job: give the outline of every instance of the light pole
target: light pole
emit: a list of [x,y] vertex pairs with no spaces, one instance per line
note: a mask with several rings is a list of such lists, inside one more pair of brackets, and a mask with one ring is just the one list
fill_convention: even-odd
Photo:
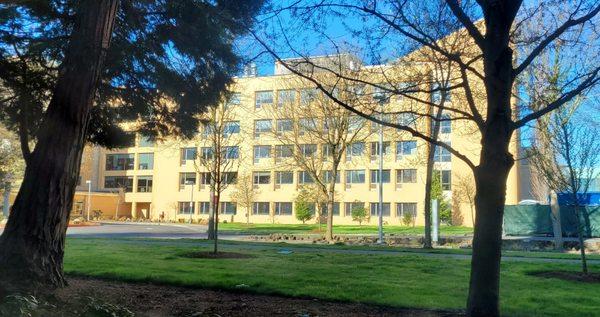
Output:
[[[378,181],[378,192],[379,196],[378,213],[378,243],[382,244],[384,243],[383,220],[383,125],[381,122],[379,125],[379,141],[378,145],[379,149],[379,158]],[[383,107],[387,97],[384,92],[375,96],[379,103],[380,109],[380,114],[379,119],[383,122],[384,118]]]
[[191,185],[191,192],[190,209],[190,216],[189,221],[190,225],[192,223],[192,219],[194,212],[193,208],[194,204],[193,195],[194,191],[194,187],[195,181],[194,182],[190,181],[186,182]]
[[86,180],[86,184],[88,185],[88,189],[87,206],[87,220],[89,223],[90,219],[91,199],[91,180]]

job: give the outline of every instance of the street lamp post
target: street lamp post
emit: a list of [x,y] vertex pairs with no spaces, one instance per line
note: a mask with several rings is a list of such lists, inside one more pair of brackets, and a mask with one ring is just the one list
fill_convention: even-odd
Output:
[[[379,163],[378,180],[379,200],[379,204],[378,209],[379,213],[378,218],[378,230],[379,236],[378,243],[382,244],[384,243],[383,222],[383,124],[379,123]],[[385,99],[384,95],[379,101],[380,107],[380,120],[383,121],[384,119],[383,110],[383,106]]]
[[90,217],[91,201],[91,180],[87,180],[86,183],[88,185],[88,189],[87,206],[87,217],[86,217],[88,222],[90,221]]
[[190,181],[187,182],[191,185],[191,192],[190,209],[190,216],[189,221],[190,225],[192,223],[192,219],[194,212],[194,207],[193,209],[194,204],[193,195],[194,191],[194,187],[195,181],[194,182]]

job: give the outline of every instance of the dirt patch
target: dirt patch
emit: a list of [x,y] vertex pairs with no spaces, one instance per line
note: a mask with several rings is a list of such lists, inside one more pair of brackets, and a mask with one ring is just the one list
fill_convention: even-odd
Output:
[[188,252],[180,254],[181,257],[191,258],[212,259],[245,259],[255,257],[252,255],[243,253],[231,252],[223,252],[221,251],[216,253],[216,254],[210,251],[197,251],[193,252]]
[[563,280],[572,281],[582,282],[587,283],[600,283],[600,273],[589,273],[585,275],[580,272],[566,271],[537,271],[535,272],[530,272],[529,275],[546,278],[555,278]]
[[75,303],[83,297],[90,296],[98,300],[128,308],[138,316],[156,317],[161,316],[192,317],[209,316],[299,316],[305,317],[326,316],[340,317],[355,316],[406,316],[417,317],[464,316],[462,312],[394,308],[353,303],[330,302],[313,299],[302,299],[277,296],[257,295],[241,293],[167,286],[137,283],[127,283],[84,278],[70,277],[68,287],[58,290],[56,294],[57,298],[68,303]]

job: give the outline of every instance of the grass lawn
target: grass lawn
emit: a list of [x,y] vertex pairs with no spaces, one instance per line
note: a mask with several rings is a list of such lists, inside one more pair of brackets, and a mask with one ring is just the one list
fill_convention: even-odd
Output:
[[[325,225],[321,225],[321,229],[318,224],[256,224],[234,223],[223,223],[219,225],[219,229],[228,233],[251,234],[259,235],[264,234],[280,233],[285,234],[296,234],[323,233],[325,230]],[[378,226],[368,225],[336,225],[334,228],[334,234],[377,234],[378,230]],[[419,226],[412,227],[408,226],[384,226],[384,232],[389,234],[410,235],[422,235],[425,227]],[[440,234],[445,235],[464,235],[473,233],[473,228],[458,226],[440,226]]]
[[[206,248],[197,245],[205,242],[186,240],[169,241],[146,240],[84,239],[67,239],[67,248],[65,256],[65,269],[66,273],[130,281],[146,281],[185,286],[238,290],[261,293],[369,303],[402,307],[462,309],[465,305],[468,288],[469,260],[443,258],[428,258],[415,254],[352,254],[319,250],[280,255],[273,246],[247,245],[243,243],[224,243],[225,250],[247,253],[254,257],[243,259],[195,259],[180,257],[183,253]],[[531,263],[514,262],[502,264],[501,300],[503,314],[511,316],[600,316],[599,284],[590,284],[529,276],[527,272],[542,270],[578,270],[578,265],[555,263]]]

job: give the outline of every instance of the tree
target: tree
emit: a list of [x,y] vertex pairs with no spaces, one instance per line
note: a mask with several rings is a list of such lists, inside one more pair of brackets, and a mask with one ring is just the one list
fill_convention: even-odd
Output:
[[[281,144],[276,147],[276,159],[281,164],[301,169],[301,173],[306,173],[303,177],[303,182],[315,186],[327,199],[327,211],[333,210],[336,192],[336,187],[340,177],[338,168],[349,145],[361,142],[370,135],[366,120],[353,115],[313,87],[301,89],[299,92],[300,98],[296,98],[296,87],[306,86],[306,82],[296,79],[288,79],[289,87],[285,91],[288,95],[282,95],[272,113],[276,121],[275,137]],[[340,84],[330,83],[331,87],[335,87],[338,98],[352,104],[362,93],[359,85],[348,87]],[[328,241],[333,241],[333,212],[327,212],[327,227],[325,237]],[[345,73],[351,74],[352,70],[336,60],[330,60],[323,58],[323,63],[338,63]]]
[[453,185],[453,193],[452,197],[455,205],[459,205],[463,203],[468,204],[470,212],[471,222],[473,224],[475,224],[475,215],[474,211],[475,207],[475,185],[473,179],[471,175],[467,174],[468,175],[457,175],[457,181]]
[[358,205],[353,205],[351,212],[352,220],[355,221],[359,222],[359,225],[362,225],[362,222],[368,221],[369,215],[363,205],[357,204]]
[[259,190],[254,188],[252,176],[248,174],[243,174],[238,176],[234,191],[230,195],[232,201],[236,202],[238,206],[246,209],[246,224],[250,224],[250,219],[251,209],[256,198],[259,193]]
[[20,154],[18,138],[4,127],[0,126],[0,189],[3,193],[3,203],[2,201],[3,209],[2,213],[4,217],[8,217],[10,193],[13,187],[14,181],[20,179],[22,176],[24,167],[24,163]]
[[431,200],[438,200],[438,215],[441,222],[447,224],[451,224],[452,220],[452,210],[450,205],[448,201],[443,192],[442,181],[441,182],[442,173],[436,169],[432,174],[431,191]]
[[238,137],[239,131],[239,122],[233,120],[231,115],[232,109],[227,102],[224,105],[210,106],[203,116],[203,123],[204,131],[198,145],[200,149],[200,154],[196,156],[194,163],[195,170],[201,175],[201,183],[207,183],[210,188],[210,200],[208,230],[208,238],[214,240],[214,252],[216,255],[218,246],[218,228],[220,201],[222,192],[231,184],[236,182],[240,159],[239,145],[242,140]]
[[309,208],[311,203],[309,199],[311,194],[305,189],[301,189],[298,194],[295,200],[295,216],[297,220],[302,221],[303,225],[307,221],[308,221],[314,217],[313,209]]
[[581,205],[581,197],[586,195],[591,181],[598,177],[597,167],[600,162],[600,142],[597,137],[599,130],[587,125],[583,122],[574,122],[573,115],[579,104],[575,102],[568,107],[562,108],[549,116],[550,120],[538,120],[539,139],[544,141],[533,145],[530,150],[532,157],[531,162],[536,170],[540,173],[550,189],[569,195],[569,204],[574,210],[577,221],[577,233],[579,242],[583,275],[588,274],[588,270],[585,250],[584,235],[591,236],[590,222],[589,215],[585,207]]
[[65,285],[62,265],[66,229],[85,142],[89,141],[110,147],[123,145],[133,131],[126,132],[120,127],[122,122],[134,123],[132,129],[145,134],[160,136],[172,134],[190,137],[197,131],[198,120],[194,115],[220,99],[238,68],[240,61],[233,48],[233,40],[244,33],[254,14],[260,9],[261,1],[229,1],[203,2],[190,0],[173,2],[151,1],[86,0],[82,1],[27,1],[0,5],[0,80],[1,94],[0,119],[10,128],[19,131],[21,147],[26,164],[25,175],[5,229],[0,239],[0,285],[3,290],[44,290]]
[[[600,63],[598,59],[599,34],[594,27],[597,23],[600,6],[596,1],[579,0],[567,3],[550,1],[526,3],[521,0],[494,1],[490,0],[472,1],[443,0],[435,1],[385,1],[358,3],[350,1],[305,1],[282,7],[278,12],[290,12],[300,23],[277,24],[277,36],[253,32],[254,38],[280,63],[292,72],[312,83],[336,103],[354,113],[375,122],[407,132],[449,152],[473,171],[476,187],[475,205],[476,217],[467,312],[469,316],[499,316],[499,287],[503,209],[506,198],[506,181],[515,161],[510,149],[515,132],[529,123],[557,109],[581,93],[591,89],[599,82]],[[468,122],[475,127],[481,146],[479,156],[475,159],[451,145],[435,139],[409,125],[387,122],[337,98],[335,93],[313,72],[302,72],[281,58],[282,44],[274,51],[264,38],[284,38],[284,45],[294,54],[303,56],[305,68],[314,68],[341,82],[359,82],[373,88],[382,89],[393,95],[409,98],[424,107],[409,110],[421,117],[430,117],[429,107],[439,107],[425,99],[410,94],[416,92],[429,93],[442,90],[460,92],[461,101],[442,108],[453,120]],[[536,67],[534,61],[545,51],[552,47],[559,38],[565,43],[560,52],[565,55],[576,65],[563,83],[565,92],[544,103],[538,110],[520,112],[519,106],[526,105],[527,101],[517,105],[513,96],[519,90],[515,85],[528,69]],[[317,65],[303,53],[312,50],[310,43],[318,43],[320,49],[339,53],[341,47],[353,49],[350,44],[335,42],[343,36],[328,34],[330,21],[339,21],[331,18],[354,19],[355,23],[344,23],[352,39],[362,39],[365,44],[357,54],[364,52],[376,63],[381,62],[382,52],[392,55],[396,53],[407,54],[387,65],[364,67],[368,77],[350,78],[334,67]],[[405,62],[422,54],[446,60],[451,78],[449,87],[419,86],[406,85],[402,68],[411,69]],[[304,31],[312,26],[311,42],[291,38],[295,25],[301,25]],[[531,29],[538,16],[544,25],[535,35],[522,39],[518,34],[524,29]],[[578,40],[584,35],[585,41]]]

